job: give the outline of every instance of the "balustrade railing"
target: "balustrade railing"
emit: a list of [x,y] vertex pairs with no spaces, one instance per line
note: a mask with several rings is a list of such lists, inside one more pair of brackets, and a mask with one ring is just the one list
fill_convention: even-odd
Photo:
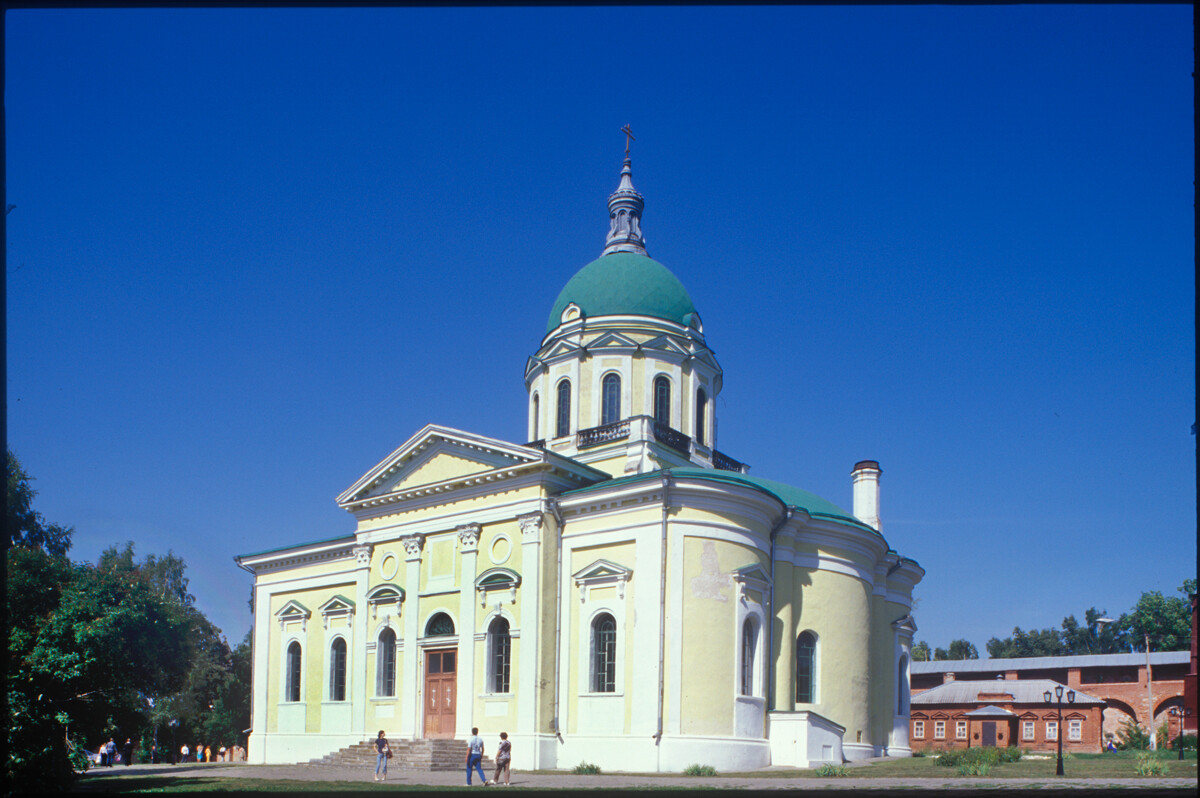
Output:
[[654,434],[656,440],[678,451],[686,456],[690,456],[690,450],[691,438],[681,432],[659,422],[655,422],[653,426]]
[[712,455],[712,462],[715,469],[741,473],[745,473],[747,466],[743,463],[732,458],[714,449]]
[[577,431],[577,447],[581,449],[627,438],[630,434],[630,423],[628,419]]

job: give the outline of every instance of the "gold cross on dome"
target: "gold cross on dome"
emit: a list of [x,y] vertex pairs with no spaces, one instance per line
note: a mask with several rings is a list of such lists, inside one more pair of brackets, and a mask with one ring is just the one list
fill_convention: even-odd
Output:
[[626,134],[627,139],[625,153],[628,157],[630,150],[630,140],[636,140],[632,133],[630,124],[627,124],[621,128],[621,131]]

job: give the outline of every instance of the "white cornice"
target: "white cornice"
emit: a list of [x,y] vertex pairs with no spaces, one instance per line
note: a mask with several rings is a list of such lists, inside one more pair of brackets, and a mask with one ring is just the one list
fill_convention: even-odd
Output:
[[309,546],[299,546],[283,550],[235,558],[239,565],[257,575],[270,571],[344,559],[354,563],[354,548],[359,545],[358,540],[352,537],[345,540],[313,544]]

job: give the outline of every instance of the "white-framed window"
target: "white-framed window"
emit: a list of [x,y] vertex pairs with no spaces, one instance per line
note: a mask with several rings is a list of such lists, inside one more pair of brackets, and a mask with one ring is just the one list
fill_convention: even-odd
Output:
[[923,739],[925,734],[925,726],[923,720],[915,720],[913,723],[913,735],[914,739]]
[[796,646],[796,704],[807,704],[816,703],[817,673],[817,638],[814,632],[806,631],[798,636]]
[[1058,725],[1057,721],[1047,721],[1045,726],[1046,730],[1045,739],[1049,741],[1054,741],[1058,739]]
[[945,734],[946,722],[943,720],[934,720],[934,739],[945,739]]
[[742,628],[740,695],[745,696],[751,696],[756,695],[756,682],[758,654],[759,623],[757,616],[751,614],[745,618]]
[[302,660],[302,647],[298,641],[292,641],[287,648],[285,674],[285,700],[291,702],[301,702]]
[[571,385],[569,379],[564,378],[558,384],[556,392],[557,398],[555,436],[559,438],[569,435],[571,427]]
[[602,402],[600,424],[605,425],[614,423],[621,419],[621,408],[622,388],[620,375],[616,373],[608,373],[603,377],[601,386]]
[[508,620],[498,615],[489,625],[487,635],[487,688],[490,693],[510,693],[511,644],[510,627]]
[[612,615],[606,612],[597,614],[591,624],[591,676],[590,683],[591,691],[597,693],[610,693],[616,691],[617,641],[617,624]]
[[394,697],[396,693],[395,685],[396,669],[396,654],[397,644],[395,632],[390,628],[385,628],[380,634],[377,640],[376,653],[376,695],[382,697]]
[[654,390],[653,401],[653,417],[655,422],[669,427],[671,420],[671,382],[668,377],[661,375],[655,378],[653,385]]
[[1068,739],[1071,740],[1077,741],[1082,739],[1082,719],[1070,719],[1068,722]]
[[345,638],[337,636],[330,645],[329,666],[329,692],[328,697],[330,701],[346,701],[346,680],[347,646]]
[[695,425],[694,436],[697,444],[706,445],[705,431],[706,425],[707,399],[707,395],[703,387],[697,389],[695,415]]
[[1027,720],[1022,722],[1022,739],[1030,741],[1035,740],[1035,721]]
[[956,728],[955,737],[959,740],[966,740],[968,737],[968,723],[964,720],[958,720],[956,723]]
[[535,441],[539,438],[540,420],[540,396],[535,392],[532,397],[532,402],[531,441]]

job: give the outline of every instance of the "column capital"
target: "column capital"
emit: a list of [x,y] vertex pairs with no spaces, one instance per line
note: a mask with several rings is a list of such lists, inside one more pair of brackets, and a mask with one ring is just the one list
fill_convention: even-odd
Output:
[[358,567],[369,567],[370,563],[372,548],[372,544],[366,544],[354,547],[352,550]]
[[523,542],[530,543],[539,541],[544,521],[542,512],[534,512],[516,516],[522,532]]
[[456,527],[456,531],[462,546],[463,554],[476,552],[478,548],[478,543],[481,532],[481,525],[477,523],[470,523]]
[[413,534],[401,537],[401,541],[404,545],[408,561],[414,561],[420,559],[425,535],[420,534]]

